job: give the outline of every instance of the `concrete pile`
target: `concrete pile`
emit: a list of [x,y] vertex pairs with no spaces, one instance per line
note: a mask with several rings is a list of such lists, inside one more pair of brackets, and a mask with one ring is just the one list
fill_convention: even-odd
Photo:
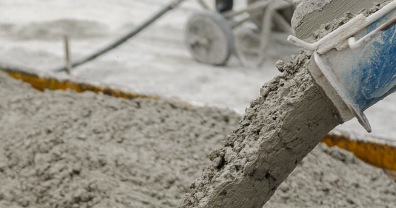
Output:
[[[185,193],[190,192],[189,187],[190,183],[201,175],[202,171],[209,162],[208,156],[213,160],[211,167],[216,168],[222,164],[226,167],[225,161],[216,161],[214,155],[223,153],[218,151],[210,152],[223,146],[223,141],[229,142],[231,137],[226,136],[237,127],[240,116],[224,109],[204,108],[190,108],[183,104],[177,104],[167,101],[143,99],[128,100],[89,93],[81,93],[54,91],[38,92],[28,86],[1,73],[0,78],[0,158],[0,207],[29,207],[33,208],[58,207],[132,207],[136,208],[157,207],[176,207]],[[265,207],[282,207],[329,206],[335,204],[348,207],[356,207],[360,204],[385,207],[396,203],[396,184],[390,180],[379,170],[363,163],[344,151],[320,146],[305,158],[291,175],[280,187]],[[267,84],[261,92],[269,97],[276,92]],[[277,78],[272,83],[285,84],[282,79]],[[293,70],[285,63],[284,70]],[[300,88],[288,88],[294,93]],[[238,126],[247,126],[243,121]]]

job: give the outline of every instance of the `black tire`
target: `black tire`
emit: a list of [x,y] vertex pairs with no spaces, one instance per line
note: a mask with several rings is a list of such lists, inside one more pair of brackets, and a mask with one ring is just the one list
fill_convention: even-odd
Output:
[[185,34],[185,42],[188,49],[193,58],[200,62],[208,64],[221,66],[226,64],[234,50],[234,39],[233,35],[232,30],[228,21],[222,16],[218,13],[214,12],[206,11],[205,12],[197,13],[191,16],[187,24]]
[[233,9],[233,0],[217,0],[215,1],[216,7],[216,11],[220,13],[222,13],[230,11]]

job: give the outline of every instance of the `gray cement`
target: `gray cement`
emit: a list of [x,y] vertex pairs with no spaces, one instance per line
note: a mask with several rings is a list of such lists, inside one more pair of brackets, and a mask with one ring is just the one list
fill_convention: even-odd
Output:
[[295,30],[296,36],[302,39],[307,39],[311,36],[313,32],[319,29],[322,25],[334,20],[346,13],[350,13],[355,15],[359,13],[368,8],[371,8],[377,4],[389,1],[390,0],[377,0],[375,1],[369,0],[309,0],[304,0],[296,9],[293,15],[292,24],[293,29]]
[[[299,161],[307,155],[326,133],[341,123],[330,102],[326,97],[322,96],[308,72],[307,66],[310,61],[310,55],[304,52],[298,56],[293,57],[291,63],[287,64],[281,62],[277,63],[279,70],[285,73],[266,85],[262,89],[260,97],[251,103],[238,127],[228,139],[226,145],[222,148],[212,152],[211,157],[212,165],[205,170],[202,177],[192,184],[192,192],[184,197],[180,207],[184,208],[191,207],[203,207],[207,208],[224,207],[234,208],[243,207],[261,207],[268,201],[278,187],[294,169]],[[370,8],[375,4],[371,2],[343,1],[334,0],[314,4],[314,1],[307,1],[299,6],[300,10],[294,17],[294,26],[298,37],[305,39],[316,39],[341,25],[356,13],[361,12],[363,8]],[[306,24],[313,28],[305,28],[300,19],[311,18]],[[313,35],[325,23],[330,23],[320,33]],[[347,12],[352,9],[345,18],[339,18]],[[301,28],[306,34],[297,34]],[[315,28],[314,22],[318,24]],[[320,15],[314,13],[318,11]]]
[[274,193],[276,189],[287,177],[301,160],[314,148],[324,135],[340,123],[329,100],[323,97],[306,69],[310,59],[310,55],[304,52],[294,57],[290,63],[277,62],[278,66],[283,75],[275,78],[261,88],[261,96],[251,103],[238,127],[227,139],[225,146],[212,152],[210,157],[212,164],[204,170],[203,176],[192,184],[192,192],[184,197],[183,201],[179,207],[231,207],[261,207]]
[[[189,108],[184,105],[171,102],[138,99],[130,101],[90,93],[78,94],[70,92],[52,92],[40,93],[4,76],[0,75],[0,136],[0,207],[176,207],[183,194],[188,192],[181,201],[180,207],[262,207],[275,192],[278,187],[317,144],[324,135],[340,122],[329,101],[321,95],[308,73],[306,68],[310,58],[309,54],[303,53],[292,58],[292,63],[277,62],[278,68],[284,75],[275,78],[261,89],[260,97],[254,100],[237,126],[238,116],[231,112],[208,108]],[[342,151],[321,147],[305,160],[284,185],[279,188],[276,196],[265,206],[272,207],[316,207],[321,206],[358,207],[369,205],[373,207],[392,207],[396,202],[396,185],[385,177],[382,172],[360,162]],[[206,156],[211,160],[211,164],[206,166]],[[188,185],[194,178],[198,178],[188,189]],[[201,168],[204,174],[199,178]],[[231,129],[236,129],[227,137]]]
[[[116,84],[140,93],[168,97],[175,97],[198,105],[207,105],[233,108],[242,114],[252,99],[259,97],[259,90],[263,83],[267,82],[280,74],[274,64],[278,59],[289,60],[290,54],[298,54],[299,49],[291,48],[286,42],[287,34],[274,34],[265,56],[267,60],[261,68],[247,68],[240,65],[236,58],[232,58],[227,67],[215,67],[198,63],[192,59],[185,47],[183,33],[187,19],[196,11],[202,11],[195,0],[185,2],[177,9],[166,15],[159,21],[118,49],[86,65],[76,68],[71,75],[75,77],[92,80],[111,85]],[[54,1],[31,0],[27,1],[0,1],[0,58],[2,63],[30,67],[44,71],[64,65],[64,52],[62,36],[67,32],[71,37],[70,42],[72,60],[77,60],[99,49],[138,25],[166,4],[169,0],[88,0],[80,1],[58,0]],[[395,132],[392,124],[396,122],[396,118],[388,115],[396,115],[396,94],[388,97],[365,112],[373,128],[373,134],[377,137],[394,138]],[[338,129],[359,134],[366,134],[356,119],[338,127]],[[235,0],[236,8],[243,8],[246,4],[246,0]],[[109,10],[115,11],[109,16]]]
[[373,167],[355,158],[353,154],[336,148],[329,149],[325,144],[320,144],[309,154],[303,160],[284,182],[280,185],[273,196],[263,208],[316,207],[346,207],[350,208],[355,207],[375,207],[392,208],[396,206],[396,191],[394,187],[396,183],[390,180],[382,180],[383,171],[379,169],[373,169]]
[[[237,127],[240,117],[231,111],[209,108],[189,108],[184,105],[166,101],[145,100],[141,99],[127,100],[89,93],[78,94],[73,92],[54,91],[40,92],[32,89],[27,85],[0,73],[0,207],[15,208],[27,207],[32,208],[51,208],[55,207],[70,208],[78,207],[85,208],[159,208],[176,207],[183,194],[189,192],[189,184],[201,175],[202,171],[212,158],[212,167],[222,165],[222,161],[215,158],[219,151],[210,152],[223,146],[222,140],[228,145],[231,141],[247,155],[252,148],[247,146],[256,139],[254,125],[246,125],[250,116],[253,123],[264,116],[270,116],[274,123],[267,124],[269,130],[281,122],[275,111],[267,114],[262,111],[254,117],[252,107],[240,125],[251,127],[236,130],[226,141],[227,135]],[[305,158],[280,187],[265,207],[357,207],[361,204],[370,207],[392,207],[396,202],[396,184],[390,180],[379,170],[363,163],[344,151],[320,146]],[[295,105],[291,95],[299,96],[303,88],[313,90],[311,86],[296,85],[301,82],[297,78],[290,80],[287,75],[276,79],[262,89],[262,95],[270,99],[276,96],[289,93],[290,105]],[[288,64],[279,62],[278,66],[291,73],[295,69]],[[224,155],[224,161],[231,161],[234,155],[228,148]],[[246,141],[235,140],[239,131],[247,137]],[[303,73],[297,73],[296,77],[303,79]],[[310,125],[316,125],[314,117]],[[291,146],[301,144],[292,141]],[[251,106],[257,105],[254,101]]]
[[175,207],[193,179],[199,177],[200,171],[206,163],[207,154],[215,147],[219,147],[229,131],[236,126],[240,116],[230,111],[211,108],[189,108],[184,104],[146,99],[125,100],[91,93],[78,94],[73,92],[53,91],[42,93],[1,73],[0,79],[0,207],[11,207],[47,208],[128,207],[138,208],[149,207]]

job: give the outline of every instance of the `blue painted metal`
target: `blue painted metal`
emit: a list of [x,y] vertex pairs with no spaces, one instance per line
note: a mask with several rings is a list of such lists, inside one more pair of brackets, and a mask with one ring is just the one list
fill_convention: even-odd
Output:
[[[320,56],[324,64],[328,66],[326,70],[330,70],[331,75],[332,85],[343,100],[353,110],[353,114],[361,115],[362,120],[366,120],[363,111],[376,103],[395,91],[396,91],[396,26],[392,26],[372,40],[355,49],[348,48],[338,51],[334,49]],[[377,28],[392,18],[396,16],[396,11],[392,11],[382,18],[373,23],[368,27],[362,30],[355,35],[356,38],[361,38]],[[367,120],[368,128],[365,129],[370,129],[369,125]],[[335,82],[337,86],[333,86]]]
[[[356,63],[349,72],[341,74],[341,81],[344,85],[349,93],[350,97],[359,107],[362,112],[388,95],[396,90],[396,43],[393,42],[396,32],[396,26],[393,26],[372,41],[371,41],[360,48],[352,50],[352,54]],[[367,34],[376,28],[389,18],[387,16],[369,26],[364,33]]]

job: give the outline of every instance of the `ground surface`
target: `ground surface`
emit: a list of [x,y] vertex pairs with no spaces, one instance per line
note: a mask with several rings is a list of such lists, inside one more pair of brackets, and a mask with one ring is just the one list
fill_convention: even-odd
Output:
[[[44,93],[34,90],[27,85],[0,73],[0,143],[0,207],[18,208],[23,207],[37,208],[62,207],[87,207],[102,208],[115,207],[119,208],[176,207],[183,194],[187,192],[191,183],[201,175],[203,167],[210,163],[208,156],[212,149],[222,146],[222,141],[231,130],[235,128],[240,117],[232,111],[212,108],[191,108],[163,100],[158,101],[146,99],[127,100],[89,93],[78,94],[73,92],[49,91]],[[330,149],[320,144],[313,152],[309,154],[281,186],[265,207],[392,207],[396,202],[396,183],[386,177],[380,169],[374,168],[356,159],[350,154],[338,149]]]
[[192,109],[184,105],[178,105],[165,101],[157,101],[149,99],[129,101],[91,93],[78,94],[69,92],[50,92],[42,93],[32,89],[26,84],[20,83],[1,73],[0,77],[0,124],[0,207],[90,207],[94,205],[98,207],[175,207],[179,199],[188,189],[189,184],[200,175],[206,156],[212,149],[221,145],[221,140],[225,139],[226,133],[236,126],[240,116],[232,112],[217,109],[203,108]]
[[[176,98],[198,104],[227,107],[242,113],[252,99],[258,96],[260,87],[279,73],[274,64],[278,58],[286,59],[298,50],[285,44],[285,35],[274,37],[267,54],[268,61],[260,68],[242,67],[235,58],[231,59],[227,67],[214,67],[198,63],[192,59],[184,46],[183,37],[186,20],[192,13],[201,10],[195,1],[191,0],[186,2],[179,8],[168,14],[158,22],[148,29],[116,50],[92,62],[78,68],[73,72],[73,76],[126,86],[137,92],[160,95],[161,97]],[[128,0],[92,0],[80,1],[58,0],[54,1],[38,0],[5,0],[0,2],[0,62],[31,67],[41,70],[49,70],[63,64],[63,53],[62,36],[68,34],[71,38],[72,57],[76,59],[100,48],[136,26],[165,5],[169,1],[155,0],[146,1]],[[396,134],[392,125],[396,120],[396,95],[392,95],[365,112],[373,127],[373,135],[396,139]],[[355,119],[339,127],[341,129],[366,134]],[[238,0],[236,5],[241,8],[246,1]]]

